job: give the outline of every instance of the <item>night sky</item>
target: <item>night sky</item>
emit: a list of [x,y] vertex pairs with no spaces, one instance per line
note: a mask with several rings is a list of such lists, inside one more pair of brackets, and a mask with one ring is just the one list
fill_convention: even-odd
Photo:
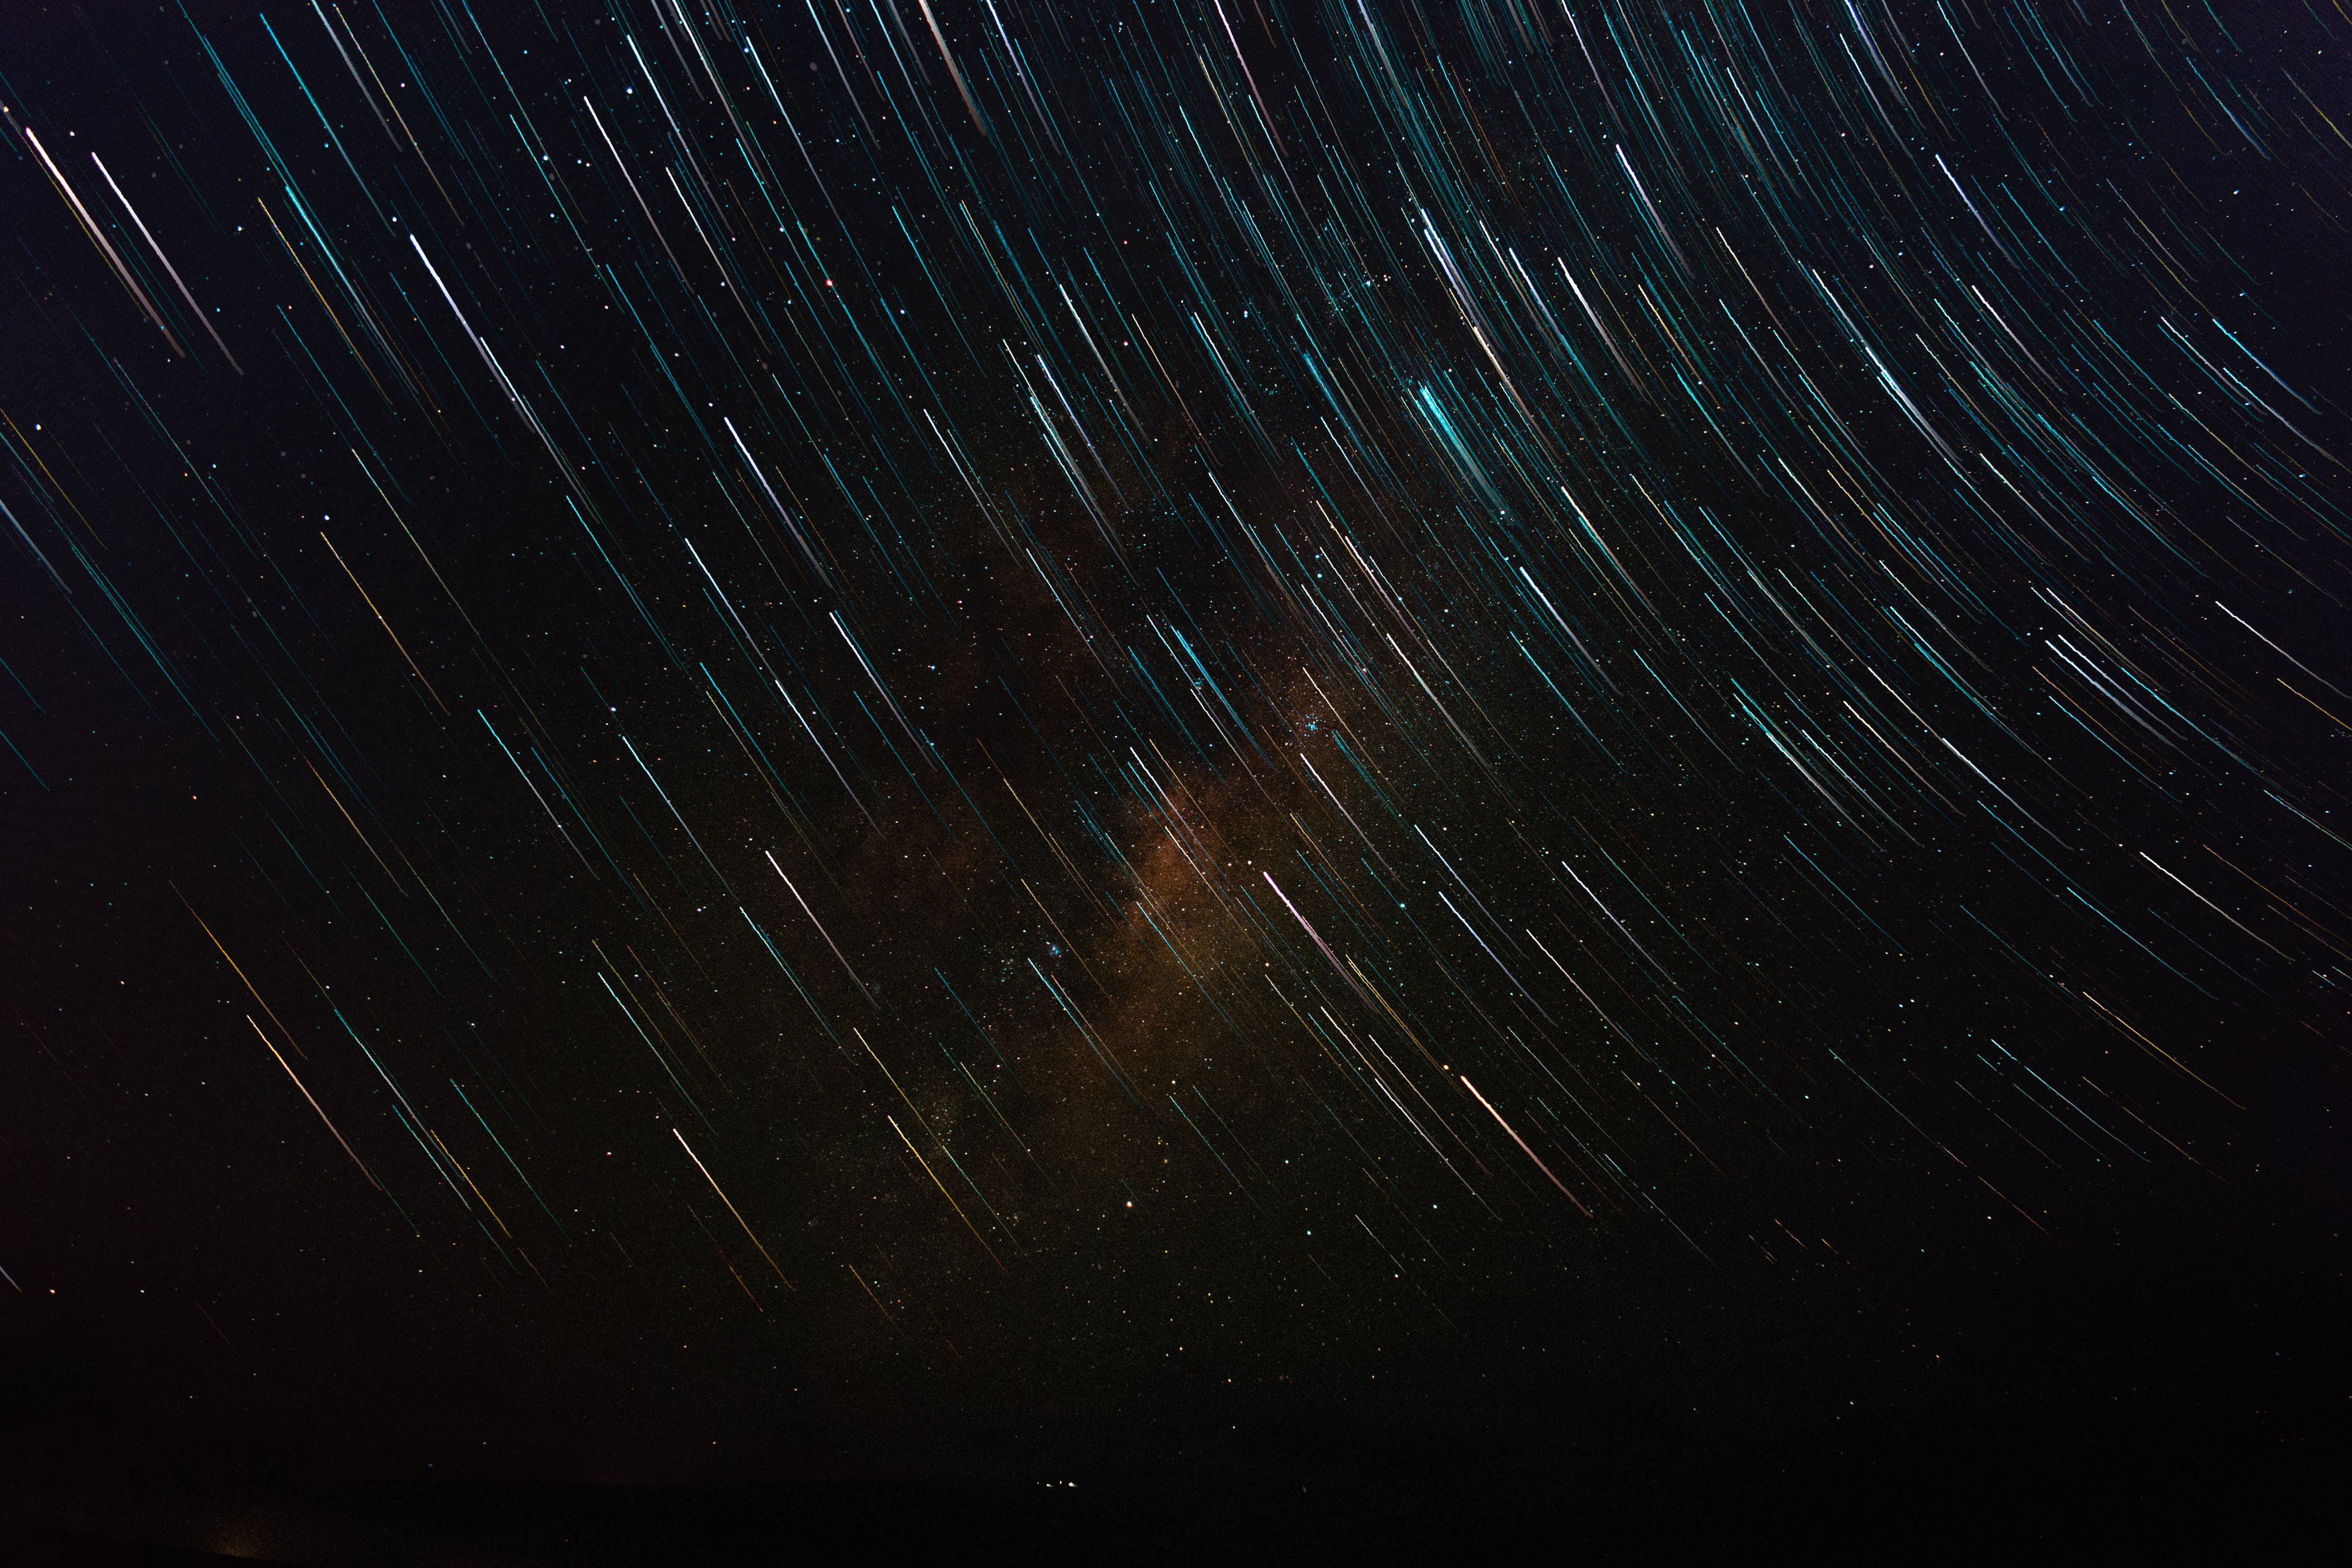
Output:
[[[1781,1476],[1965,1473],[2000,1493],[2004,1456],[2100,1449],[2292,1479],[2342,1437],[2347,989],[2352,981],[2351,16],[2328,0],[437,0],[19,4],[0,27],[0,1262],[10,1504],[77,1529],[310,1562],[461,1536],[555,1560],[600,1486],[856,1501],[869,1525],[947,1494],[1046,1508],[1050,1483],[1377,1496],[1746,1498]],[[463,1513],[449,1489],[531,1498],[529,1527]],[[1108,1555],[1159,1530],[1108,1511]]]

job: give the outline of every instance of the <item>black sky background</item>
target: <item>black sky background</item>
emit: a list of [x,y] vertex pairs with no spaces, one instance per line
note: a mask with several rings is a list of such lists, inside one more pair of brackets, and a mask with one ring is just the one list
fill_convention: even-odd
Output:
[[[2325,1501],[2351,1393],[2339,1333],[2346,1171],[2345,851],[2264,800],[2340,824],[2347,641],[2343,53],[2352,24],[2323,6],[1960,8],[1987,60],[1973,80],[1937,51],[1934,6],[1885,12],[1910,47],[1916,133],[1869,150],[1861,64],[1820,62],[1879,26],[1800,5],[1757,33],[1819,166],[1759,190],[1691,113],[1702,73],[1602,65],[1525,7],[1391,7],[1391,95],[1339,12],[938,6],[940,49],[845,92],[806,15],[647,7],[9,6],[1,494],[25,531],[0,580],[0,1217],[10,1509],[26,1528],[301,1561],[761,1557],[923,1550],[1147,1556],[1227,1534],[1439,1555],[1478,1531],[1638,1555],[1693,1531],[1973,1537],[2000,1520],[2116,1542],[2231,1521],[2250,1532]],[[1793,369],[1810,363],[1885,490],[1950,561],[1916,575],[2025,731],[1991,768],[2046,837],[1923,752],[1921,789],[1888,760],[1885,821],[1822,808],[1739,714],[1844,700],[1844,657],[1745,638],[1642,496],[1843,585],[1834,547],[1674,389],[1679,362],[1750,397],[1756,440],[1833,445]],[[1839,298],[1932,383],[1895,264],[1975,241],[1938,153],[1993,188],[2031,176],[2095,209],[2027,265],[1992,243],[1974,261],[2029,304],[2011,363],[2024,397],[2147,481],[2147,538],[2062,463],[2018,501],[2059,521],[2043,575],[1949,499],[1955,488],[1881,376],[1837,334]],[[1497,270],[1481,329],[1415,230],[1471,256],[1482,221],[1520,255],[1569,254],[1622,297],[1641,371],[1479,334],[1535,319]],[[2203,727],[2162,758],[2164,785],[2041,698],[2060,586]],[[1575,667],[1532,603],[1495,586],[1571,580],[1560,476],[1630,550],[1671,632],[1657,641],[1596,567],[1582,621],[1600,737],[1567,723],[1516,637]],[[176,342],[145,320],[29,149],[36,135],[86,203],[97,152],[215,322],[236,371],[134,249]],[[1308,996],[1387,1031],[1368,992],[1395,997],[1399,1086],[1451,1092],[1467,1175],[1284,1008]],[[2291,434],[2157,362],[2183,299],[2205,306],[2305,402]],[[2107,1096],[2131,1153],[2026,1124],[1968,1061],[2015,1060]],[[1547,1079],[1607,1079],[1614,1186],[1596,1158],[1546,1179],[1454,1080],[1574,1163]],[[1343,515],[1402,604],[1341,636],[1303,598]],[[2134,857],[2293,879],[2299,924],[2211,869],[2225,924],[2157,886]],[[1897,697],[1990,758],[1997,727],[1912,658]],[[1549,933],[1642,1040],[1624,1051],[1526,946]],[[1632,58],[1660,61],[1704,13],[1608,13]],[[1298,928],[1251,922],[1267,875],[1349,957],[1360,990]],[[931,47],[918,7],[839,23],[823,42]],[[1429,684],[1312,683],[1423,637]],[[739,52],[697,78],[692,46],[737,35],[784,79],[788,133]],[[1644,915],[1620,940],[1549,867],[1571,860]],[[1608,171],[1681,167],[1657,229]],[[2154,465],[2200,418],[2241,466]],[[390,126],[329,36],[381,49]],[[2094,323],[2145,383],[2103,402]],[[524,118],[567,182],[562,204],[533,184]],[[2028,22],[2096,84],[2053,85]],[[1360,818],[1342,819],[1288,756],[1310,756]],[[763,180],[803,236],[761,236]],[[1323,226],[1273,232],[1284,186]],[[2306,669],[2214,613],[2218,592]]]

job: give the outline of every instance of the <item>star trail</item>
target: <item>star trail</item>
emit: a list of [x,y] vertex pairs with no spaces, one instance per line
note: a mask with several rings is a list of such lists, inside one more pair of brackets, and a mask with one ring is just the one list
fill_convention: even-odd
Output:
[[[1502,1382],[1663,1354],[1529,1325],[1697,1312],[1843,1313],[2261,1204],[2279,1172],[2328,1163],[2352,974],[2351,432],[2344,407],[2352,19],[2336,5],[2145,0],[608,0],[25,6],[0,34],[7,281],[0,320],[0,857],[10,981],[3,1266],[19,1312],[73,1324],[181,1405],[280,1412],[419,1375],[658,1405],[701,1446],[774,1410],[829,1430],[1082,1424],[1144,1407],[1329,1409],[1408,1387],[1462,1414]],[[448,1466],[499,1440],[488,1414],[426,1423]]]

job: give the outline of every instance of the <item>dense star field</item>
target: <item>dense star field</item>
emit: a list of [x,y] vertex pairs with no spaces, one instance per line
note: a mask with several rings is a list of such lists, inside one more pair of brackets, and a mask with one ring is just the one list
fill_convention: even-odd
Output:
[[0,1147],[16,1436],[62,1455],[402,1476],[1013,1475],[1170,1451],[1496,1423],[1863,1422],[2008,1390],[2045,1313],[2061,1347],[2130,1341],[2139,1313],[2228,1300],[2206,1353],[2301,1382],[2281,1318],[2210,1271],[2252,1257],[2258,1295],[2336,1226],[2352,942],[2352,459],[2344,318],[2352,289],[2352,18],[2335,4],[2157,0],[790,0],[17,5],[0,38],[7,241],[0,324],[0,949],[8,971]]

